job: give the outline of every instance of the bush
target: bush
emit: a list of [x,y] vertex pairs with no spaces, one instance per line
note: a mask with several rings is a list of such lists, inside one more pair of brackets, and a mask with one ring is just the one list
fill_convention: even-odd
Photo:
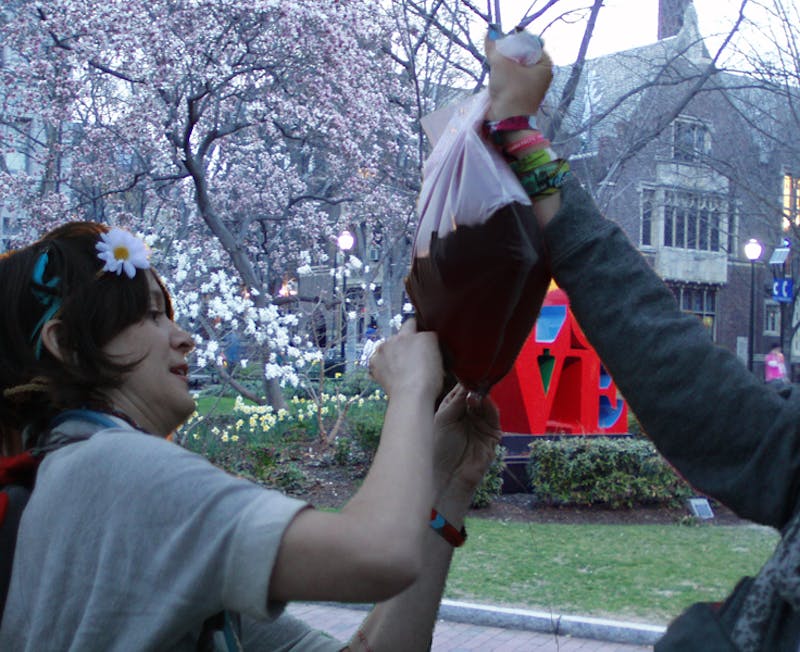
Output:
[[348,437],[340,436],[336,438],[333,459],[334,463],[339,466],[347,466],[350,464],[352,456],[352,446],[351,441]]
[[294,461],[289,463],[280,465],[276,468],[274,473],[266,480],[268,484],[289,493],[301,491],[307,485],[308,480],[303,470]]
[[351,371],[343,375],[338,379],[339,383],[338,391],[349,396],[355,396],[357,395],[366,396],[374,394],[376,390],[382,391],[381,387],[369,374],[366,368],[358,366]]
[[641,505],[665,505],[676,506],[693,493],[691,488],[663,459],[649,441],[637,439],[567,438],[559,440],[537,440],[532,443],[528,469],[530,484],[537,499],[547,504],[558,505],[601,505],[616,509]]
[[302,468],[296,463],[292,461],[284,460],[284,455],[274,447],[262,445],[238,446],[240,458],[238,466],[220,465],[227,470],[249,478],[270,487],[279,489],[286,492],[294,492],[301,491],[309,481]]
[[352,440],[359,449],[371,460],[378,446],[386,410],[386,401],[366,398],[357,400],[349,409],[347,415],[347,429]]
[[504,458],[506,451],[503,447],[498,445],[496,448],[496,454],[495,459],[490,466],[481,483],[476,490],[472,500],[472,508],[484,508],[489,506],[494,498],[500,495],[502,489],[503,481]]
[[635,437],[640,438],[644,438],[645,436],[640,423],[638,419],[631,409],[629,407],[628,411],[627,424],[627,430],[629,434]]

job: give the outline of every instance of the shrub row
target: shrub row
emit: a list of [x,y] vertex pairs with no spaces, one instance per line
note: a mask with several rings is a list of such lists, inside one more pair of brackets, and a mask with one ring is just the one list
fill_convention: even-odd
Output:
[[644,505],[677,505],[693,493],[690,487],[658,453],[652,443],[643,439],[566,438],[558,440],[536,440],[531,444],[528,475],[536,500],[550,505],[604,506],[616,509]]

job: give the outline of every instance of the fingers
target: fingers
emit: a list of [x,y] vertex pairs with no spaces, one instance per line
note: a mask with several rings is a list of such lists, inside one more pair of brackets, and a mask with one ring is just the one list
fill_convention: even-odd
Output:
[[466,393],[466,389],[459,383],[454,386],[442,400],[441,405],[451,404],[458,399],[461,399]]
[[467,391],[462,385],[457,384],[442,400],[436,414],[437,421],[452,422],[461,418],[466,410],[466,401]]
[[[453,433],[458,433],[469,438],[476,437],[490,439],[493,444],[500,440],[502,433],[499,427],[499,413],[493,401],[488,397],[469,391],[459,384],[443,399],[436,414],[436,423],[447,430],[457,426]],[[474,405],[470,405],[470,400],[474,401]]]
[[443,398],[437,413],[437,417],[447,418],[449,420],[454,420],[466,415],[470,421],[483,422],[490,428],[495,429],[499,428],[499,412],[493,400],[487,395],[483,395],[473,391],[469,391],[459,383]]
[[471,391],[467,395],[467,403],[468,409],[471,415],[489,420],[491,420],[498,415],[497,407],[489,395]]
[[494,428],[499,428],[499,411],[493,400],[488,395],[484,397],[476,411],[482,420],[483,420],[489,425]]
[[495,404],[489,396],[478,397],[476,394],[472,403],[467,402],[466,414],[476,431],[483,435],[498,441],[502,435],[499,423],[499,412]]
[[390,397],[397,391],[431,392],[435,398],[440,390],[444,376],[437,336],[432,332],[417,333],[415,320],[409,319],[402,326],[398,334],[382,343],[370,360],[369,366],[372,377],[381,384]]

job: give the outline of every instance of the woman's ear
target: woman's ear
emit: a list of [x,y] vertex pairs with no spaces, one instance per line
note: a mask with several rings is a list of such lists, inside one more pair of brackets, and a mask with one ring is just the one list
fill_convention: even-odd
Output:
[[51,319],[44,324],[41,330],[41,342],[45,349],[54,357],[58,360],[63,363],[67,357],[67,353],[61,345],[60,340],[61,320],[57,319]]

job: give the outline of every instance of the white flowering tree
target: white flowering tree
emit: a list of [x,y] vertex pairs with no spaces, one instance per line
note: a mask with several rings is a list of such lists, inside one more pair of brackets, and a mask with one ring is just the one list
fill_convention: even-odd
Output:
[[341,230],[341,206],[367,226],[380,223],[400,233],[406,228],[413,196],[396,191],[394,168],[402,146],[413,141],[402,80],[389,53],[393,24],[372,2],[325,0],[282,2],[275,0],[130,3],[126,0],[47,0],[5,3],[1,39],[7,55],[0,86],[4,152],[24,153],[25,165],[0,168],[0,213],[27,216],[17,224],[16,242],[26,242],[61,220],[77,217],[127,225],[146,234],[159,255],[156,264],[175,292],[179,314],[196,335],[200,365],[221,361],[222,338],[230,332],[251,340],[248,362],[265,366],[265,400],[281,406],[280,383],[293,382],[315,354],[296,330],[296,317],[278,309],[273,298],[285,274],[295,275],[303,251],[307,263],[325,263],[334,234]]

